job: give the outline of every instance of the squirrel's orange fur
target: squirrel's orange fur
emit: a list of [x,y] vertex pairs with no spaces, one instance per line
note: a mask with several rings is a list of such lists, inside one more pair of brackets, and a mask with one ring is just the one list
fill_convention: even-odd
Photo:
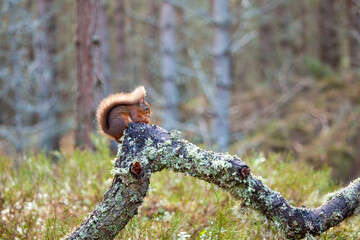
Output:
[[113,94],[102,100],[97,110],[97,114],[98,128],[100,132],[113,138],[117,141],[122,137],[124,131],[132,120],[134,122],[146,123],[150,122],[149,118],[150,118],[151,113],[149,104],[145,101],[146,91],[143,86],[138,86],[133,92],[129,93],[121,93]]

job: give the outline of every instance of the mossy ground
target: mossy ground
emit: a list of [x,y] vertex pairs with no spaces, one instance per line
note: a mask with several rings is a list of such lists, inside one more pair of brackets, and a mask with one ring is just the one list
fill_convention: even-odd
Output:
[[[0,157],[0,219],[0,239],[58,239],[68,233],[82,222],[101,200],[110,183],[113,158],[109,154],[107,145],[99,141],[96,152],[75,151],[70,155],[65,155],[57,164],[43,154],[29,154],[20,160],[21,164],[18,170],[13,168],[13,160],[4,157]],[[241,207],[241,202],[234,200],[225,192],[213,185],[182,174],[167,171],[163,171],[152,176],[150,190],[137,216],[133,219],[119,235],[116,239],[282,239],[283,235],[272,225],[256,212]],[[284,195],[293,204],[298,206],[315,207],[322,203],[325,194],[338,188],[331,179],[329,167],[315,171],[309,166],[293,161],[291,156],[283,156],[272,154],[266,157],[256,154],[241,157],[250,165],[253,174],[261,176],[268,186]],[[323,234],[319,239],[360,239],[360,215],[345,221],[339,226]]]

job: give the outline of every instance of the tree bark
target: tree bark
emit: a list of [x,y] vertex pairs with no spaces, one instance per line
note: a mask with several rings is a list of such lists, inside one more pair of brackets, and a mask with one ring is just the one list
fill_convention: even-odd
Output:
[[40,148],[47,150],[59,150],[60,131],[57,129],[59,116],[58,97],[58,91],[56,81],[56,65],[55,61],[56,49],[56,36],[55,38],[56,27],[55,16],[53,7],[53,0],[37,0],[37,14],[40,21],[35,38],[35,55],[37,67],[36,68],[36,73],[39,90],[39,120],[44,123],[51,122],[51,127],[40,132]]
[[93,148],[90,138],[90,133],[94,132],[95,128],[95,113],[97,104],[100,99],[101,77],[103,76],[102,65],[102,53],[101,49],[102,39],[102,35],[100,31],[101,5],[99,0],[76,0],[76,20],[77,24],[76,33],[76,61],[78,88],[77,105],[77,113],[75,137],[75,142],[76,146],[84,146],[88,148]]
[[[22,96],[21,92],[22,86],[22,81],[24,81],[22,74],[23,74],[23,65],[20,60],[22,60],[20,56],[18,47],[19,43],[19,34],[14,27],[9,29],[8,33],[9,35],[10,44],[11,62],[11,76],[12,80],[16,89],[14,92],[14,113],[15,111],[14,120],[16,141],[13,143],[18,154],[22,153],[24,149],[24,142],[23,125],[24,127],[23,118],[23,113],[20,109],[22,102]],[[9,2],[9,24],[15,26],[18,24],[17,19],[18,14],[17,10],[19,6],[18,6],[16,2]],[[14,162],[15,164],[15,168],[18,168],[19,164],[19,158],[15,158]]]
[[320,60],[334,69],[338,69],[340,62],[340,48],[337,30],[338,24],[336,13],[336,0],[321,0],[319,7],[319,22],[320,44]]
[[293,21],[291,21],[289,5],[288,6],[289,1],[285,1],[277,6],[274,11],[275,17],[275,23],[278,29],[279,40],[278,43],[278,49],[286,54],[285,55],[285,56],[288,54],[291,49],[291,40],[288,31],[289,33],[289,24]]
[[171,5],[168,1],[163,1],[161,8],[160,24],[161,32],[161,52],[162,56],[161,69],[161,74],[163,81],[163,95],[166,100],[164,107],[162,118],[164,128],[169,129],[175,128],[177,126],[178,118],[178,108],[179,104],[178,87],[176,82],[177,74],[176,69],[177,64],[176,60],[177,50],[177,44],[175,11],[175,7]]
[[301,14],[300,19],[301,26],[300,33],[300,39],[301,39],[299,48],[295,54],[297,55],[300,54],[305,55],[307,54],[308,42],[308,22],[307,18],[309,13],[309,4],[305,1],[301,1],[300,4],[300,10]]
[[214,60],[214,81],[216,85],[216,92],[215,103],[212,107],[213,109],[214,119],[212,123],[212,140],[217,146],[219,150],[225,150],[228,146],[230,138],[230,115],[229,117],[230,99],[231,94],[230,90],[232,83],[231,70],[230,41],[230,23],[229,0],[213,0],[213,12],[214,34],[213,50]]
[[111,92],[112,86],[112,75],[111,66],[110,45],[110,41],[108,27],[107,9],[108,7],[106,2],[104,1],[105,2],[101,2],[101,6],[100,13],[101,18],[99,19],[100,23],[100,30],[102,37],[103,40],[101,45],[102,49],[101,48],[103,55],[103,76],[101,80],[102,80],[102,96],[105,97],[109,95],[112,91]]
[[[117,59],[116,63],[118,75],[120,79],[124,79],[125,77],[126,61],[126,53],[125,32],[125,1],[123,0],[116,0],[115,5],[115,23],[116,45],[116,59]],[[125,84],[121,84],[121,87],[125,87],[127,85]]]
[[[135,44],[131,44],[127,45],[127,52],[126,56],[129,64],[126,66],[127,72],[131,72],[130,73],[126,75],[124,80],[124,76],[121,76],[125,83],[126,87],[127,88],[134,88],[136,83],[137,83],[140,78],[137,76],[141,75],[140,68],[138,67],[142,65],[138,59],[138,51],[137,53],[138,46]],[[127,39],[128,39],[130,43],[136,42],[137,38],[137,32],[139,31],[140,27],[140,26],[136,18],[130,16],[129,21],[129,31]],[[129,1],[128,4],[129,8],[135,11],[137,10],[139,6],[139,2],[137,1]]]
[[158,22],[159,8],[155,0],[148,0],[147,3],[147,14],[148,22],[146,28],[146,42],[148,43],[145,48],[144,57],[144,78],[145,82],[149,84],[153,84],[153,80],[154,72],[153,74],[154,65],[152,59],[152,55],[155,50],[158,46],[157,47],[158,39],[158,35],[159,33],[157,23]]
[[[259,55],[260,53],[259,60],[260,66],[259,68],[261,75],[262,78],[265,79],[267,78],[267,71],[270,67],[274,59],[274,55],[273,53],[274,49],[273,34],[273,29],[272,22],[269,17],[265,15],[260,18],[260,24],[258,32],[260,33],[258,34],[259,38],[260,50]],[[256,0],[255,3],[257,8],[261,8],[262,7],[266,4],[268,4],[268,2],[264,0]]]
[[273,59],[274,53],[273,55],[274,45],[272,39],[272,27],[270,22],[266,21],[263,21],[265,22],[261,24],[259,31],[260,51],[260,69],[263,80],[267,78],[267,71],[269,68]]
[[116,161],[113,171],[115,175],[110,189],[106,192],[103,200],[88,219],[70,235],[65,239],[113,239],[126,225],[131,218],[135,215],[145,196],[149,185],[151,174],[164,169],[170,169],[177,172],[181,172],[214,184],[229,192],[234,197],[243,201],[248,206],[258,211],[268,219],[274,222],[285,234],[288,238],[295,239],[303,238],[307,235],[318,235],[353,215],[360,213],[360,178],[355,181],[345,188],[333,193],[330,199],[320,207],[313,209],[300,208],[291,206],[288,201],[277,192],[273,191],[260,180],[250,174],[250,169],[241,159],[236,156],[203,150],[181,138],[176,130],[170,133],[157,126],[138,123],[131,123],[125,133],[119,157]]
[[347,10],[349,38],[348,37],[349,47],[350,66],[354,68],[358,68],[360,65],[360,7],[356,1],[354,0],[347,0],[346,2],[347,6]]

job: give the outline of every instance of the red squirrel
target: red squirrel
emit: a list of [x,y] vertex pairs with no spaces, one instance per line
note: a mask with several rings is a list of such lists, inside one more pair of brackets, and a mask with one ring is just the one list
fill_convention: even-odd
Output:
[[123,135],[123,131],[127,128],[130,122],[150,123],[150,118],[151,112],[149,104],[145,101],[146,91],[143,86],[138,86],[133,92],[129,93],[119,93],[113,94],[102,100],[97,110],[97,116],[98,126],[99,132],[108,136],[114,139],[120,144],[120,139]]

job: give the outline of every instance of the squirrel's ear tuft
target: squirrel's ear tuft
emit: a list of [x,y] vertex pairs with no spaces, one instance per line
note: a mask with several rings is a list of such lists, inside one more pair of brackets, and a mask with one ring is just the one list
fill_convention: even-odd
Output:
[[145,98],[143,97],[139,99],[138,105],[142,104],[140,103],[145,103]]
[[130,95],[131,99],[132,99],[136,102],[144,102],[144,98],[146,95],[146,90],[145,90],[144,86],[138,86],[133,92],[132,91]]
[[144,97],[140,99],[138,103],[139,107],[140,105],[145,103]]

